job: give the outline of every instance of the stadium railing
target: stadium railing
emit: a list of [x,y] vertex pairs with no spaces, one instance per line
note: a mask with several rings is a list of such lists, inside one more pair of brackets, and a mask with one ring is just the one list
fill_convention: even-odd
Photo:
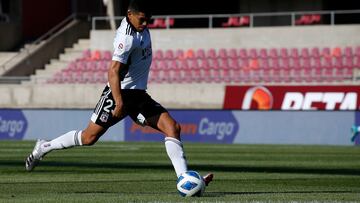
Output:
[[[153,16],[153,19],[164,19],[167,21],[174,20],[171,27],[169,23],[165,28],[167,29],[178,28],[186,28],[187,26],[191,27],[195,26],[208,28],[223,27],[222,24],[227,22],[230,18],[239,17],[240,19],[243,17],[248,20],[248,27],[264,26],[261,22],[263,18],[267,18],[280,17],[286,19],[286,23],[278,24],[284,26],[290,26],[307,25],[314,24],[312,22],[316,22],[322,24],[334,25],[346,23],[358,23],[356,20],[353,22],[351,20],[348,22],[338,21],[337,19],[344,15],[351,15],[358,16],[354,18],[360,19],[360,10],[335,10],[333,11],[310,11],[288,12],[255,13],[222,14],[191,15],[163,15]],[[96,16],[92,18],[92,30],[101,29],[108,29],[108,27],[103,23],[111,18],[105,16]],[[114,18],[118,25],[123,16],[115,16]],[[299,21],[304,16],[310,16],[309,23],[303,20]],[[277,26],[272,24],[271,24],[268,26]],[[179,21],[184,21],[183,23],[179,23]]]

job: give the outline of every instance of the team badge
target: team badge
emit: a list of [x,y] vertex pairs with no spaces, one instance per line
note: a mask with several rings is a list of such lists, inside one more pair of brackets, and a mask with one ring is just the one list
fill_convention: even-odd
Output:
[[123,47],[123,44],[121,42],[118,47],[120,49],[124,48]]
[[103,122],[107,122],[109,115],[107,112],[103,112],[100,117],[100,120]]

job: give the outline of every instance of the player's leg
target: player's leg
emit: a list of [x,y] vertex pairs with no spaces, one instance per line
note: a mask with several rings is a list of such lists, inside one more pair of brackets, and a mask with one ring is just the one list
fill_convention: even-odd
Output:
[[146,119],[147,125],[160,131],[165,134],[165,145],[166,151],[174,167],[176,174],[179,177],[183,173],[187,171],[187,164],[185,155],[182,143],[180,137],[180,133],[181,129],[179,124],[172,118],[168,112],[164,112],[159,115],[151,117]]
[[86,129],[82,130],[76,130],[70,131],[50,141],[38,140],[31,154],[26,158],[25,163],[25,167],[27,171],[31,171],[39,162],[46,154],[54,150],[58,150],[70,148],[76,146],[89,145],[93,145],[106,131],[109,127],[115,124],[123,118],[115,118],[111,116],[111,112],[115,107],[115,103],[113,100],[109,87],[105,87],[102,95],[92,115],[91,120],[88,125]]
[[[164,133],[166,137],[165,138],[165,145],[167,153],[174,167],[176,173],[178,178],[182,173],[187,172],[187,164],[185,155],[182,142],[180,137],[181,129],[180,125],[174,120],[168,112],[163,112],[158,116],[154,116],[150,118],[146,119],[147,125],[148,125]],[[213,178],[213,174],[209,173],[203,177],[205,184],[207,185],[211,182]]]
[[50,141],[42,140],[37,140],[36,144],[31,154],[26,158],[25,163],[25,167],[27,171],[32,171],[33,169],[46,154],[54,150],[67,149],[75,146],[90,145],[94,144],[98,140],[100,136],[104,134],[107,129],[92,122],[90,122],[87,128],[83,130],[73,130],[66,133]]

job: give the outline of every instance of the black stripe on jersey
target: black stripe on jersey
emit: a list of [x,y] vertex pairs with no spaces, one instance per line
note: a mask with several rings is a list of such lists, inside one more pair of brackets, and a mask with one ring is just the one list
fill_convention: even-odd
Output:
[[129,24],[127,24],[126,34],[129,35],[131,35],[133,31],[131,25]]
[[126,35],[131,35],[135,32],[134,29],[131,25],[131,24],[128,23],[127,26],[126,31]]
[[126,34],[129,35],[129,33],[130,25],[128,24],[127,23]]

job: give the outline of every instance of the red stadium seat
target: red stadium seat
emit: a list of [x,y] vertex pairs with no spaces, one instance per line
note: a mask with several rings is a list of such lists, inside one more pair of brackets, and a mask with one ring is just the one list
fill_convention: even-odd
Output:
[[164,58],[163,53],[163,51],[159,49],[160,50],[156,50],[154,56],[153,54],[153,59],[156,60],[162,60]]
[[216,59],[217,57],[216,50],[212,48],[210,49],[206,52],[206,57],[212,59]]
[[300,56],[305,59],[309,58],[310,56],[308,48],[304,47],[306,48],[302,48],[301,51],[301,55]]
[[228,57],[227,50],[223,48],[221,48],[220,50],[219,48],[219,52],[218,56],[222,59],[227,59]]
[[289,57],[288,50],[287,48],[281,48],[280,51],[280,57],[283,58],[288,58]]
[[151,23],[147,26],[150,28],[166,28],[166,23],[164,18],[155,18],[152,23]]
[[248,16],[242,16],[241,18],[240,16],[239,25],[240,26],[249,26],[250,24],[250,17]]
[[320,58],[320,52],[318,47],[313,47],[311,50],[311,57],[316,58]]
[[229,50],[228,53],[228,57],[232,59],[236,59],[238,57],[236,49],[233,48]]
[[167,49],[169,50],[166,50],[164,55],[164,59],[171,60],[175,59],[173,50]]
[[240,26],[240,18],[237,16],[230,16],[227,20],[227,22],[222,23],[222,27],[235,27]]
[[203,49],[199,49],[196,51],[195,58],[199,59],[203,59],[206,58],[205,54],[205,50]]
[[275,48],[271,48],[269,53],[269,57],[272,58],[278,58],[278,50]]
[[239,52],[238,56],[243,59],[249,58],[248,57],[247,50],[243,48],[242,47],[239,51]]
[[353,54],[352,47],[345,47],[344,54],[344,56],[348,58],[353,57]]
[[251,48],[249,51],[249,57],[252,59],[257,59],[258,58],[258,54],[256,49],[255,48]]

